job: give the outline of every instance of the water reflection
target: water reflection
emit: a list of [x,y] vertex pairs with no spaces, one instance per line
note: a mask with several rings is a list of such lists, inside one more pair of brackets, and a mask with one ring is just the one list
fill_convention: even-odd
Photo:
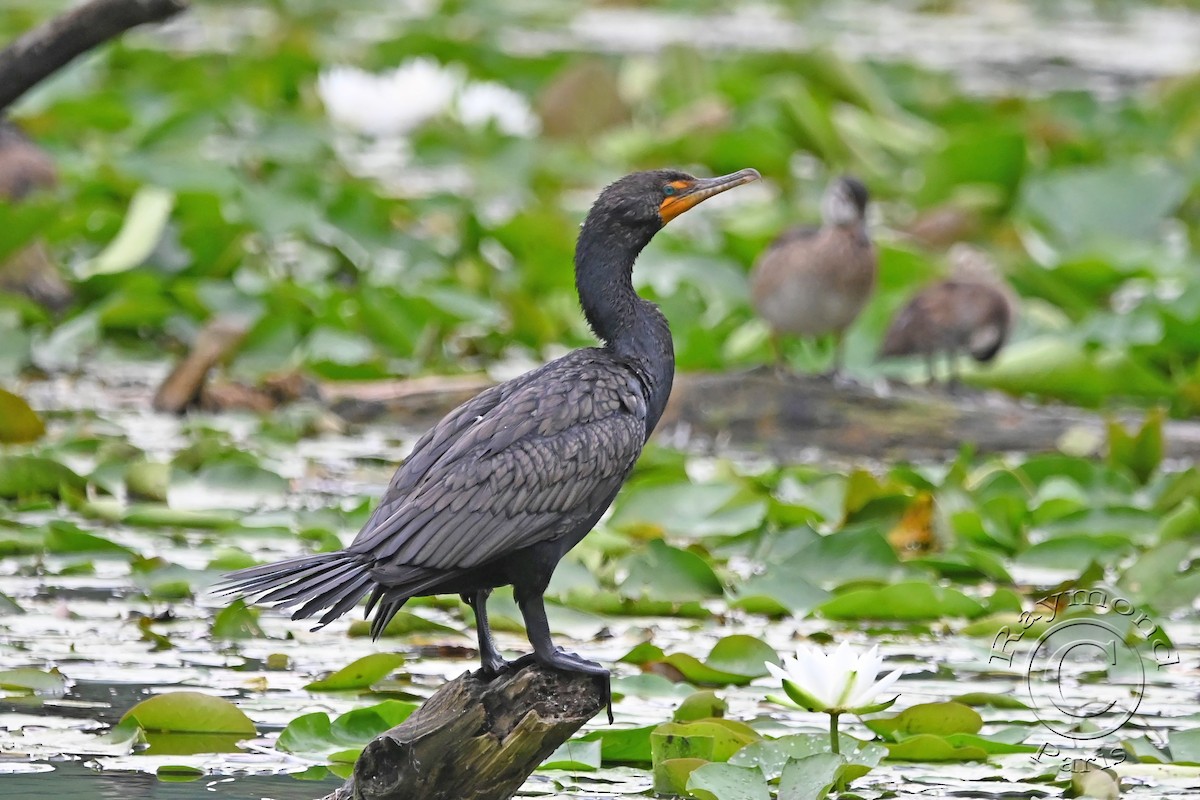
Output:
[[98,772],[77,763],[57,763],[53,772],[7,775],[0,779],[0,795],[9,800],[42,800],[47,797],[62,800],[137,800],[142,797],[157,800],[189,800],[219,796],[225,800],[311,800],[326,795],[342,784],[342,780],[333,777],[319,781],[299,780],[288,775],[231,777],[227,776],[208,776],[186,782],[164,782],[153,774]]

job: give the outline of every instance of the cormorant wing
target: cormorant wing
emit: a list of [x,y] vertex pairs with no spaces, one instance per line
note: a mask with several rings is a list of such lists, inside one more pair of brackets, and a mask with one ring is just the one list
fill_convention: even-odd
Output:
[[611,501],[639,455],[646,438],[646,404],[643,386],[603,350],[579,350],[528,374],[487,390],[451,413],[422,438],[407,461],[398,470],[380,504],[348,550],[371,555],[378,578],[412,567],[440,570],[468,569],[510,552],[561,536],[598,516]]

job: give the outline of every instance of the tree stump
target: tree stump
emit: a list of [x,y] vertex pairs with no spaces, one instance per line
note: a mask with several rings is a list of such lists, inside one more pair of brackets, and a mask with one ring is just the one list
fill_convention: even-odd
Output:
[[531,665],[487,681],[475,673],[466,673],[441,688],[404,722],[378,736],[363,749],[346,784],[323,800],[509,800],[539,764],[606,705],[606,689],[603,679]]

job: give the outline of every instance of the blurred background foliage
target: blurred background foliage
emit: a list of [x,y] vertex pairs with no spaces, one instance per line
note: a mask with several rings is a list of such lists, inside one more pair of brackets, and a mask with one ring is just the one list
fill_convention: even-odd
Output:
[[[871,224],[881,252],[880,290],[848,338],[848,368],[858,377],[921,375],[918,365],[876,365],[874,353],[890,315],[917,287],[949,269],[944,251],[955,241],[970,241],[995,259],[1023,300],[1015,341],[994,366],[970,373],[973,383],[1094,406],[1110,401],[1166,402],[1177,416],[1200,411],[1200,282],[1195,281],[1200,213],[1200,72],[1142,83],[1130,90],[1039,89],[967,93],[953,70],[932,71],[906,60],[864,58],[822,41],[820,20],[846,13],[838,3],[796,2],[746,12],[765,30],[801,19],[815,31],[802,48],[752,42],[725,3],[664,2],[576,9],[537,0],[500,4],[471,0],[234,3],[201,2],[163,29],[133,33],[75,63],[21,101],[13,116],[59,166],[58,186],[0,210],[0,258],[41,242],[72,290],[64,308],[51,312],[15,293],[0,293],[0,375],[70,370],[98,360],[159,359],[182,350],[213,315],[241,316],[252,329],[228,369],[246,379],[298,366],[326,379],[377,378],[527,364],[592,341],[576,306],[570,265],[575,231],[598,187],[628,171],[670,165],[708,174],[756,166],[767,180],[756,189],[671,226],[643,257],[636,278],[669,314],[682,370],[732,370],[769,360],[766,332],[749,309],[745,277],[758,252],[786,225],[813,219],[827,177],[845,171],[862,176],[877,200]],[[317,89],[320,73],[339,63],[379,72],[425,56],[471,81],[500,83],[528,99],[541,133],[529,136],[445,110],[389,138],[361,135],[331,122]],[[58,2],[6,0],[0,36],[9,40],[56,11]],[[1087,13],[1120,17],[1130,5],[1103,1]],[[928,19],[955,12],[958,3],[924,4]],[[799,367],[820,367],[824,353],[797,353]],[[1055,4],[1032,5],[1054,27]],[[422,98],[399,94],[393,101],[401,108]]]

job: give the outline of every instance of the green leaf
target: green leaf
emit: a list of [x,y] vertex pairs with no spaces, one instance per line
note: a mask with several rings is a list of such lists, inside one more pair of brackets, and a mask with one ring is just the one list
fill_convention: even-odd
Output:
[[783,769],[777,800],[824,800],[836,783],[840,772],[847,764],[847,759],[842,755],[830,753],[820,753],[789,761]]
[[1166,416],[1166,409],[1159,407],[1148,412],[1141,426],[1135,433],[1130,434],[1118,420],[1110,420],[1107,425],[1108,435],[1108,463],[1113,466],[1128,469],[1140,483],[1146,483],[1162,461],[1164,448],[1162,427]]
[[719,718],[711,718],[682,723],[672,722],[660,724],[651,735],[652,756],[655,762],[676,758],[701,758],[712,761],[725,761],[742,747],[761,738],[753,729],[743,723]]
[[606,728],[588,733],[578,740],[583,741],[598,741],[601,745],[601,758],[603,764],[629,764],[646,766],[652,764],[651,735],[656,726],[645,726],[636,728],[614,730]]
[[26,443],[36,441],[44,434],[45,428],[41,418],[30,407],[24,399],[0,388],[0,443]]
[[930,734],[919,734],[905,739],[899,742],[887,742],[888,756],[891,760],[902,761],[935,762],[976,761],[987,761],[988,753],[983,748],[971,745],[958,747],[948,741],[943,737]]
[[768,674],[764,662],[779,663],[778,656],[770,646],[754,637],[745,635],[733,635],[718,641],[704,662],[684,652],[666,655],[658,648],[645,643],[636,647],[622,658],[623,662],[644,665],[658,663],[668,664],[678,670],[685,680],[698,684],[717,685],[747,685],[755,678]]
[[19,668],[0,671],[0,690],[22,693],[62,693],[66,687],[66,677],[56,669],[45,671],[32,668]]
[[77,270],[78,278],[85,279],[98,275],[125,272],[143,263],[150,255],[162,237],[174,205],[174,194],[168,190],[147,186],[138,190],[133,197],[121,228],[116,237],[97,257],[81,264]]
[[[399,637],[422,633],[428,633],[451,636],[461,637],[465,635],[462,630],[441,624],[409,612],[400,611],[391,619],[380,637]],[[371,636],[371,620],[355,620],[350,624],[349,633],[350,637],[366,637]]]
[[766,514],[766,503],[752,498],[739,497],[745,491],[736,483],[718,483],[694,484],[689,482],[652,485],[639,484],[624,496],[615,510],[610,523],[615,528],[642,530],[648,528],[656,535],[669,534],[680,537],[694,538],[740,534],[760,526]]
[[[757,767],[770,781],[780,777],[788,763],[795,759],[803,759],[819,754],[831,752],[829,736],[824,733],[814,734],[793,734],[773,739],[767,739],[749,744],[730,758],[730,763],[738,766]],[[842,753],[851,763],[847,768],[846,777],[847,781],[860,777],[879,764],[887,754],[887,749],[877,744],[861,741],[843,733],[839,735],[839,743]]]
[[1200,728],[1190,728],[1188,729],[1170,731],[1168,735],[1168,748],[1170,752],[1172,763],[1183,764],[1200,765]]
[[1176,208],[1189,191],[1189,181],[1186,175],[1164,163],[1142,160],[1141,161],[1072,168],[1031,177],[1024,184],[1022,202],[1025,213],[1043,225],[1060,244],[1069,248],[1089,247],[1095,250],[1120,239],[1151,239],[1157,235],[1160,224]]
[[245,714],[228,700],[197,692],[179,691],[155,696],[137,704],[122,716],[121,720],[134,719],[146,732],[233,734],[248,736],[258,735],[255,726]]
[[595,771],[600,768],[602,747],[600,741],[585,741],[577,739],[568,741],[560,745],[537,769],[559,769],[577,771]]
[[293,720],[280,735],[276,743],[276,748],[286,752],[324,757],[334,761],[354,761],[362,746],[379,734],[401,723],[417,708],[417,704],[391,700],[371,706],[353,710],[340,716],[331,723],[327,714],[319,712],[304,715]]
[[0,456],[0,499],[14,499],[45,495],[58,497],[63,486],[81,493],[86,485],[86,481],[66,466],[47,458],[32,456]]
[[718,763],[709,763],[691,771],[686,788],[689,794],[702,800],[770,800],[770,795],[764,778],[760,770]]
[[322,679],[308,683],[303,688],[312,691],[340,691],[365,689],[387,676],[405,661],[402,655],[391,653],[376,653],[361,658]]
[[254,638],[264,638],[265,635],[258,623],[259,610],[248,607],[243,599],[239,598],[235,600],[227,607],[218,612],[214,618],[211,630],[212,637],[217,640],[232,640]]
[[660,540],[651,540],[644,551],[630,556],[628,560],[628,573],[621,585],[622,596],[634,598],[645,597],[670,600],[676,602],[720,596],[723,592],[723,587],[710,565],[698,555],[692,552],[671,547]]
[[753,613],[774,616],[796,615],[802,616],[829,598],[829,593],[798,576],[789,574],[783,569],[769,569],[764,573],[754,576],[736,588],[736,598],[730,603],[731,607]]
[[662,761],[655,764],[653,770],[653,789],[656,794],[676,797],[688,795],[687,787],[689,778],[693,771],[711,763],[701,758],[675,758]]
[[45,536],[45,548],[50,553],[88,553],[132,560],[138,555],[128,548],[83,530],[70,522],[56,520],[49,523]]
[[951,698],[951,702],[973,707],[989,706],[994,708],[1015,710],[1020,709],[1029,709],[1028,705],[1011,695],[980,692],[971,692]]
[[818,607],[817,612],[828,619],[839,620],[874,619],[913,621],[961,617],[972,618],[982,615],[986,610],[984,606],[955,589],[930,585],[925,582],[914,581],[894,584],[876,589],[863,589],[840,594]]
[[727,708],[726,702],[710,690],[697,691],[683,700],[672,715],[672,722],[687,722],[702,719],[717,717],[723,717]]
[[881,735],[899,738],[923,734],[931,734],[942,736],[959,733],[975,734],[982,728],[983,722],[978,712],[963,704],[954,702],[940,702],[919,704],[906,709],[893,717],[872,719],[867,723],[870,728]]

